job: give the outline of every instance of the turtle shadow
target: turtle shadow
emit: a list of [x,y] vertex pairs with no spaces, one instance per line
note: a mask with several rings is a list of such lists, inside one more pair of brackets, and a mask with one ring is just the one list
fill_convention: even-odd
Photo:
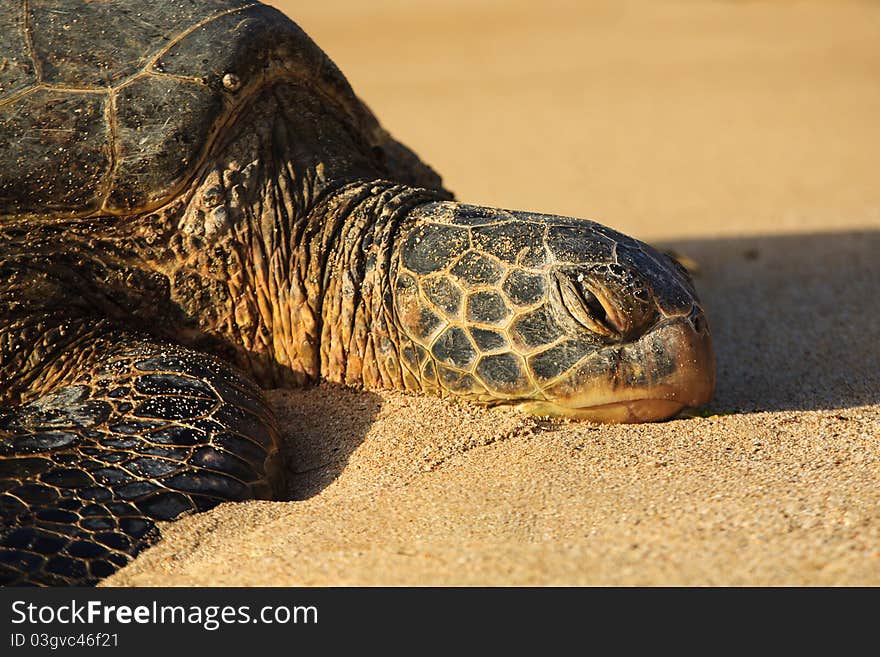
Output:
[[865,230],[846,232],[667,241],[659,246],[673,249],[693,258],[701,266],[695,281],[707,312],[717,356],[717,392],[709,410],[716,412],[749,412],[795,410],[834,410],[880,403],[880,231]]
[[282,442],[281,450],[285,468],[286,495],[282,497],[282,501],[305,500],[319,493],[336,480],[344,470],[351,455],[363,441],[381,409],[382,401],[380,396],[372,392],[352,389],[325,383],[309,387],[291,390],[285,389],[267,391],[267,395],[278,416]]

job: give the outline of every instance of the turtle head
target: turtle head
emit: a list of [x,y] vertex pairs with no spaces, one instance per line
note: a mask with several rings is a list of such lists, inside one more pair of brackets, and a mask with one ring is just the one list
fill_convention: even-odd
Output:
[[667,419],[683,409],[708,403],[714,391],[714,358],[706,319],[687,272],[670,258],[647,245],[598,224],[586,220],[478,207],[439,201],[417,207],[409,215],[398,249],[394,294],[395,311],[402,336],[402,361],[406,372],[425,391],[461,396],[492,404],[510,404],[537,415],[565,416],[605,422],[637,422]]

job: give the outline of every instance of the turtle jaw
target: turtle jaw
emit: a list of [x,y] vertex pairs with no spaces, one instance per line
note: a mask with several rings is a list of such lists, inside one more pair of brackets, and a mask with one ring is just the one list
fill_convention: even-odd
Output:
[[685,408],[702,406],[711,400],[715,386],[715,364],[711,338],[701,311],[696,309],[689,315],[663,319],[637,341],[607,347],[594,353],[560,381],[555,382],[543,390],[547,400],[532,400],[518,404],[519,409],[533,415],[566,417],[604,423],[635,423],[661,421],[671,418]]

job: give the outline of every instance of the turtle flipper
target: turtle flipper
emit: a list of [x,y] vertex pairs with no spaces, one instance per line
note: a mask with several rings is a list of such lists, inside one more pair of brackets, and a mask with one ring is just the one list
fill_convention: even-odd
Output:
[[256,386],[219,360],[182,347],[130,341],[77,375],[72,383],[28,403],[0,410],[0,585],[89,585],[117,570],[158,537],[155,522],[210,508],[221,502],[271,497],[278,484],[277,432],[274,418]]

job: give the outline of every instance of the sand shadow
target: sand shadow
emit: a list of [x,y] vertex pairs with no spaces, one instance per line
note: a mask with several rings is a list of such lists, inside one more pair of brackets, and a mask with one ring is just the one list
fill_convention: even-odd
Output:
[[267,395],[276,411],[282,434],[282,453],[285,465],[286,501],[307,499],[317,494],[337,479],[346,466],[351,455],[363,441],[380,410],[383,401],[377,394],[324,383],[303,389],[268,391]]
[[708,313],[718,360],[718,389],[710,410],[718,412],[844,409],[880,402],[880,231],[865,230],[852,232],[697,240],[675,240],[657,244],[665,248],[672,248],[694,258],[702,268],[695,281]]

